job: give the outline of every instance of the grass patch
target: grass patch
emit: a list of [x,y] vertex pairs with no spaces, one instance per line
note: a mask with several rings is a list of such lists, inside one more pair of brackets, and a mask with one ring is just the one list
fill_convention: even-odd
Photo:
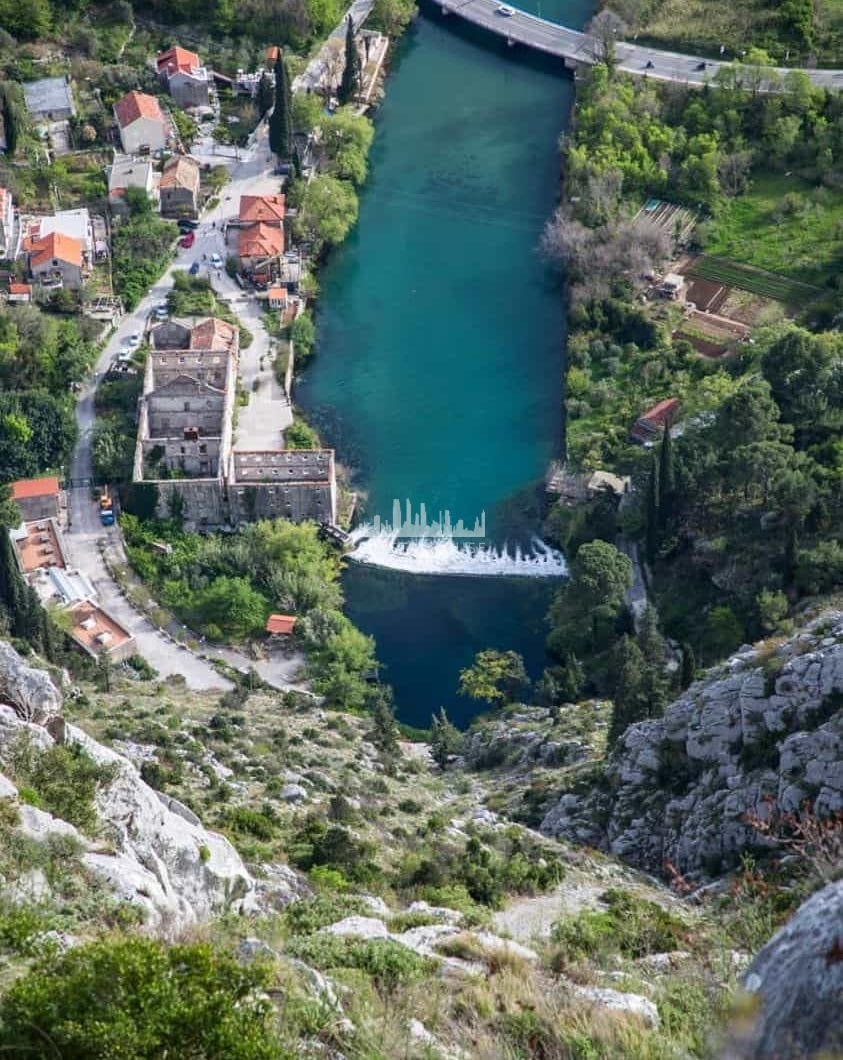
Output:
[[714,220],[706,225],[705,250],[713,256],[730,259],[726,264],[737,262],[780,275],[780,282],[796,281],[796,287],[775,293],[759,278],[753,283],[752,277],[736,272],[737,280],[725,275],[697,271],[698,275],[714,279],[769,297],[802,305],[811,292],[800,289],[801,284],[821,286],[837,271],[843,235],[843,192],[814,185],[795,176],[755,173],[748,192],[735,199],[727,201]]

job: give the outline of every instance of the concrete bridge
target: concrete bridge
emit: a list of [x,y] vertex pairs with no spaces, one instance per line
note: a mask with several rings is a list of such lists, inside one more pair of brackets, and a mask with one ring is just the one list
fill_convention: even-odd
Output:
[[[511,45],[518,44],[552,56],[557,56],[571,69],[581,64],[592,65],[603,55],[602,44],[594,37],[516,9],[509,15],[501,13],[501,0],[434,0],[445,14],[454,14],[503,38]],[[661,80],[700,86],[712,79],[721,67],[731,64],[702,57],[665,51],[619,40],[615,46],[617,67],[625,72]],[[804,69],[803,71],[817,87],[843,90],[843,70]],[[783,78],[790,71],[780,67],[777,71]]]

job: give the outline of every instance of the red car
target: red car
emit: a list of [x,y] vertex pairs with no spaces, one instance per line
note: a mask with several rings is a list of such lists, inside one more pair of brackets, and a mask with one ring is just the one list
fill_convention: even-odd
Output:
[[179,245],[183,248],[188,249],[195,243],[195,233],[191,231],[183,235],[179,241]]

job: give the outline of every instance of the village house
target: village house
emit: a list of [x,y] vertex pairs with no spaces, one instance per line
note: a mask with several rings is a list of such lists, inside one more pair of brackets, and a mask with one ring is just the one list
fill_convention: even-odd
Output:
[[683,301],[685,294],[685,278],[679,273],[668,272],[662,279],[658,286],[657,291],[661,297],[676,301]]
[[118,126],[123,149],[126,154],[143,154],[164,149],[167,144],[169,131],[167,122],[158,101],[155,97],[136,91],[131,91],[114,105],[114,115]]
[[23,283],[9,282],[7,300],[10,303],[27,304],[32,301],[32,284]]
[[228,482],[229,501],[232,524],[239,525],[261,519],[285,518],[294,521],[311,520],[333,524],[336,519],[336,486],[333,450],[238,451],[234,450]]
[[13,260],[16,256],[16,235],[14,207],[12,194],[8,189],[0,187],[0,259]]
[[145,192],[153,202],[158,200],[158,185],[155,172],[150,161],[143,159],[117,157],[107,169],[108,193],[109,203],[112,209],[119,212],[127,210],[126,193],[128,189],[133,188]]
[[131,634],[108,612],[90,600],[86,599],[69,605],[65,610],[70,619],[68,634],[78,647],[94,659],[104,657],[113,662],[124,660],[136,653],[136,643]]
[[29,271],[33,279],[46,288],[58,288],[81,289],[86,277],[84,245],[78,240],[54,231],[53,233],[32,242],[29,249]]
[[241,271],[257,283],[264,284],[269,283],[279,275],[285,244],[284,236],[285,198],[282,194],[270,195],[241,195],[237,225],[239,229],[237,252]]
[[37,217],[29,219],[24,239],[24,249],[29,249],[33,243],[52,234],[58,234],[73,239],[81,244],[85,258],[88,263],[93,259],[95,251],[95,241],[92,220],[88,210],[83,208],[58,211],[51,215]]
[[678,399],[670,398],[658,403],[638,418],[630,431],[630,436],[632,440],[644,445],[649,446],[655,443],[666,429],[670,429],[676,421],[680,406]]
[[197,217],[199,210],[200,176],[200,167],[193,159],[182,156],[174,156],[165,164],[159,185],[160,193],[160,207],[162,215],[169,217]]
[[160,78],[179,107],[184,109],[209,105],[209,89],[211,78],[207,69],[203,67],[197,54],[175,45],[156,57],[156,67]]
[[55,518],[59,515],[60,505],[60,488],[58,479],[52,475],[40,478],[20,480],[11,483],[12,498],[18,506],[23,522],[28,521]]
[[47,123],[68,120],[76,114],[69,77],[48,77],[24,84],[23,89],[27,110],[35,123]]

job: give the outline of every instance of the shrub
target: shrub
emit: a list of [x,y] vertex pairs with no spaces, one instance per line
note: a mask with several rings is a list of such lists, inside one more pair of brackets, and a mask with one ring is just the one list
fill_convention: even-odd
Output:
[[318,934],[307,937],[295,937],[288,940],[285,950],[289,955],[299,958],[320,969],[354,968],[364,972],[369,976],[378,992],[384,995],[392,994],[396,989],[429,976],[437,966],[434,960],[420,956],[413,951],[397,943],[383,939],[365,939]]
[[270,841],[276,837],[278,831],[275,816],[268,807],[258,811],[245,807],[237,807],[227,812],[225,820],[227,824],[233,831],[252,836],[265,841]]
[[283,919],[291,934],[297,936],[304,936],[313,934],[321,929],[339,921],[347,916],[364,912],[367,908],[364,902],[358,898],[350,896],[320,895],[313,898],[292,903],[284,910]]
[[604,911],[587,911],[561,920],[554,925],[552,938],[562,951],[559,955],[563,963],[584,958],[599,960],[617,953],[629,958],[636,959],[649,954],[675,951],[686,940],[687,930],[683,921],[654,902],[638,898],[614,888],[600,896],[608,908]]
[[91,832],[98,826],[94,798],[98,788],[113,780],[117,767],[100,765],[91,758],[80,744],[56,745],[40,752],[27,737],[19,740],[12,753],[12,767],[15,778],[24,781],[34,792],[40,805],[47,811],[86,832]]
[[270,984],[267,969],[257,962],[246,966],[204,944],[165,946],[153,940],[139,939],[98,942],[70,950],[62,956],[46,956],[26,975],[13,984],[0,1001],[0,1049],[12,1055],[46,1056],[45,1043],[49,1043],[49,1054],[68,1060],[114,1060],[117,1056],[145,1060],[157,1060],[168,1055],[204,1060],[225,1056],[229,1060],[277,1060],[279,1049],[270,1025],[271,1007],[262,992]]

